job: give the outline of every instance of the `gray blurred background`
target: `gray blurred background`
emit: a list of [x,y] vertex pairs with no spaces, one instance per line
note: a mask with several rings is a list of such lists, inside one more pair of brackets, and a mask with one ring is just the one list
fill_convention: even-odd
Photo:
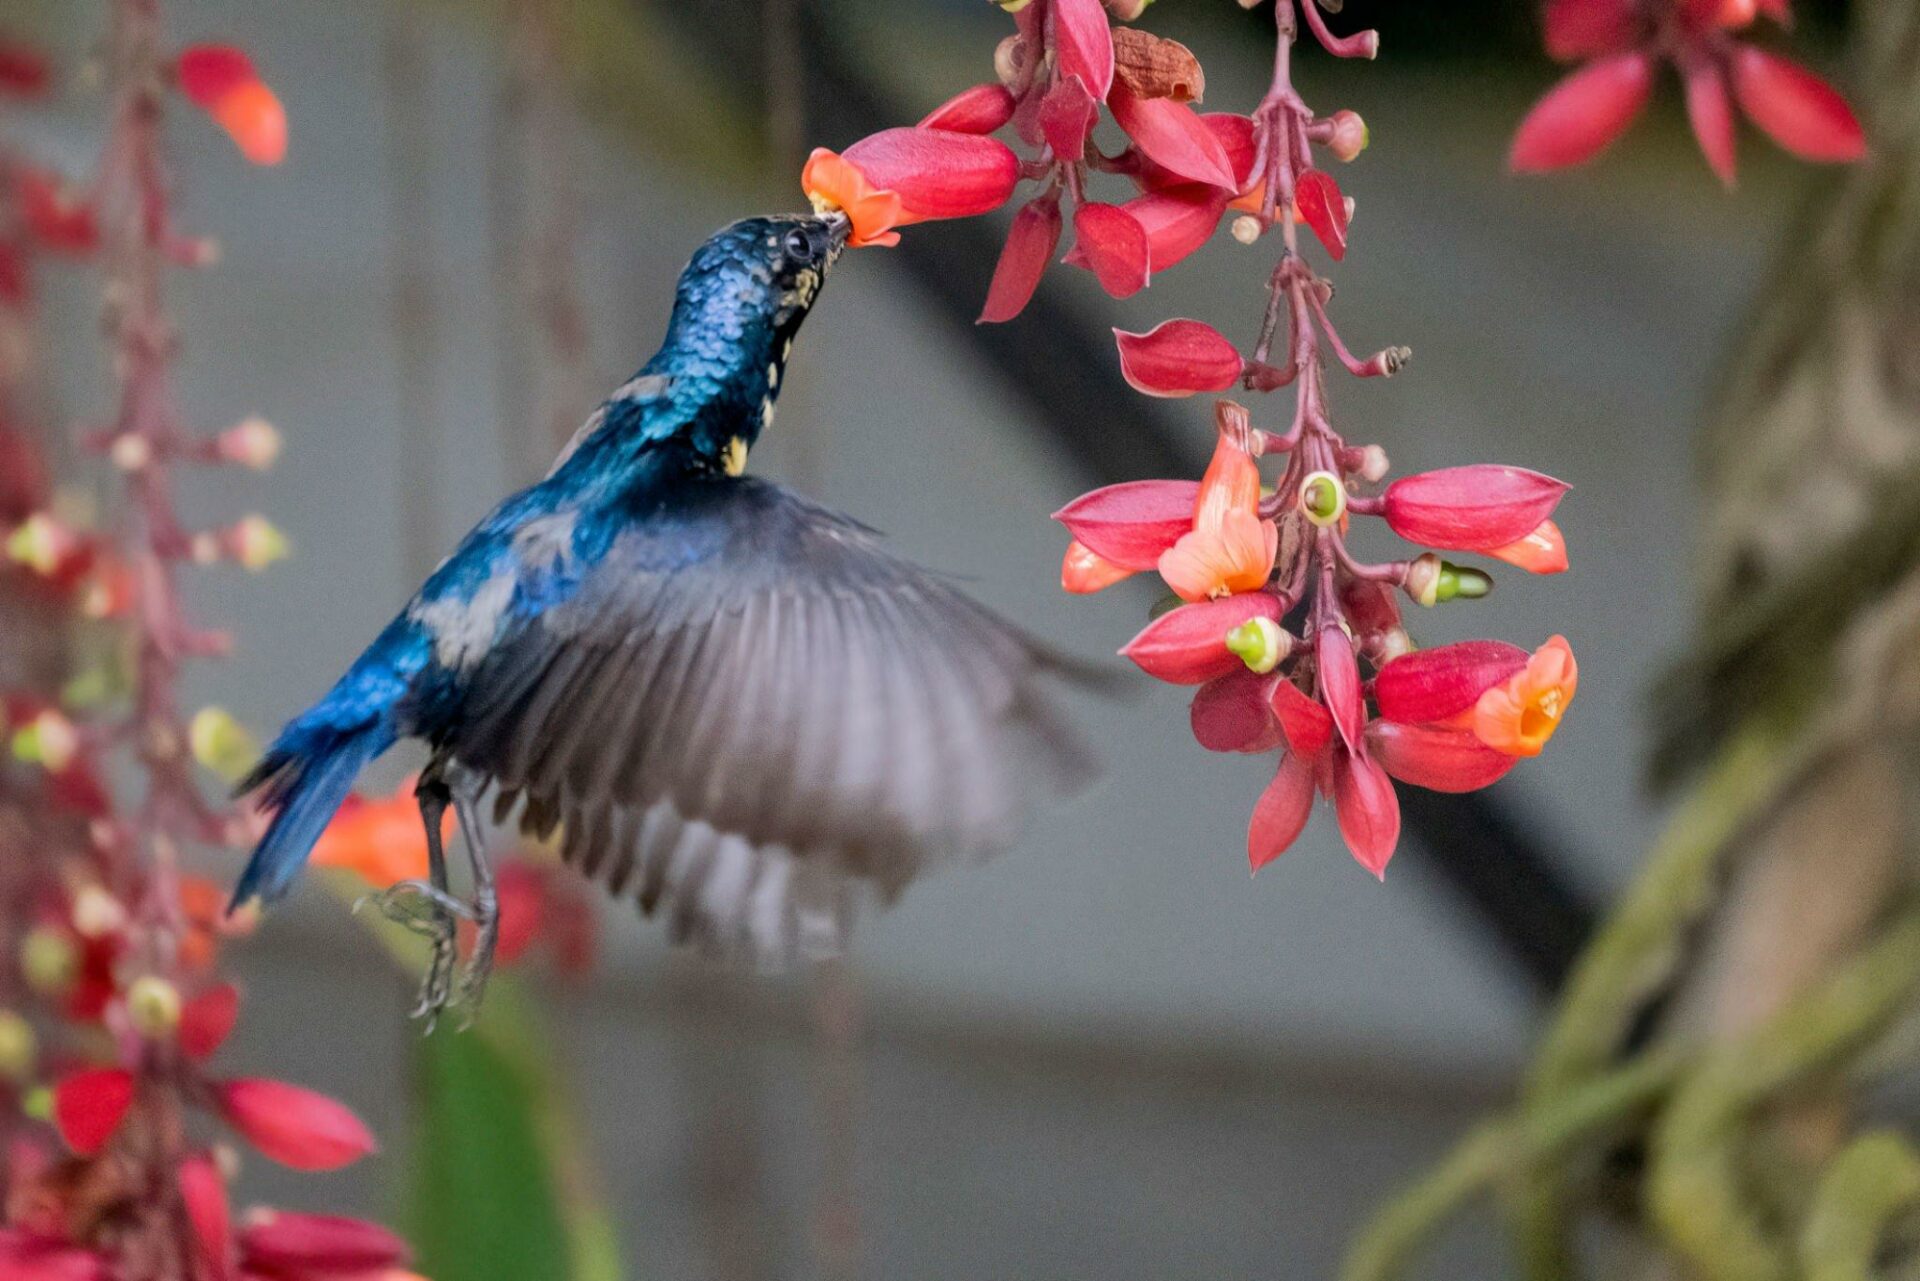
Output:
[[[859,931],[855,1054],[821,1050],[819,1026],[847,997],[832,981],[716,978],[668,956],[651,926],[610,917],[601,968],[583,985],[553,989],[554,1042],[573,1080],[635,1277],[811,1278],[849,1248],[873,1278],[1325,1277],[1365,1211],[1513,1084],[1553,965],[1530,969],[1411,834],[1382,886],[1352,863],[1328,815],[1257,881],[1245,872],[1244,823],[1270,762],[1207,756],[1189,738],[1178,692],[1146,688],[1135,702],[1085,709],[1108,776],[996,864],[924,884]],[[1628,875],[1655,820],[1639,788],[1642,690],[1688,623],[1689,433],[1725,345],[1810,174],[1749,139],[1741,191],[1726,195],[1689,149],[1674,88],[1600,170],[1546,182],[1509,179],[1501,166],[1510,127],[1552,76],[1520,5],[1447,6],[1451,20],[1352,5],[1384,30],[1383,60],[1357,69],[1304,51],[1297,79],[1310,103],[1364,114],[1373,147],[1339,177],[1359,206],[1334,316],[1356,349],[1410,344],[1415,364],[1392,383],[1335,383],[1334,414],[1349,439],[1383,443],[1401,471],[1479,460],[1535,466],[1575,485],[1561,513],[1575,568],[1560,579],[1504,582],[1487,603],[1421,618],[1424,640],[1495,634],[1529,646],[1560,630],[1580,653],[1584,692],[1554,750],[1490,794],[1574,903],[1600,904]],[[188,222],[220,237],[222,268],[178,285],[185,404],[209,426],[264,413],[287,435],[282,464],[264,479],[219,473],[182,503],[210,521],[262,509],[289,533],[296,555],[263,579],[216,573],[195,583],[203,613],[237,630],[238,658],[197,674],[194,692],[266,730],[320,693],[414,585],[409,520],[443,551],[548,448],[521,315],[499,265],[503,53],[498,26],[475,6],[425,6],[420,133],[396,156],[389,6],[374,0],[174,0],[175,34],[246,46],[289,106],[293,148],[283,170],[252,171],[200,120],[177,120],[173,148]],[[1112,461],[1082,457],[887,251],[845,258],[800,344],[775,429],[752,461],[883,530],[919,560],[968,576],[978,595],[1073,652],[1110,655],[1144,620],[1142,593],[1068,599],[1056,587],[1063,532],[1047,518]],[[842,147],[853,139],[795,122],[778,76],[809,75],[813,47],[777,38],[802,18],[837,33],[834,52],[911,118],[981,78],[1006,20],[977,0],[735,4],[737,31],[770,33],[771,63],[715,54],[675,0],[642,0],[604,39],[645,41],[643,57],[598,68],[554,173],[578,183],[577,261],[591,386],[612,387],[652,351],[679,266],[700,236],[733,216],[800,201],[782,137]],[[406,1128],[402,1068],[409,990],[330,897],[312,888],[235,953],[252,993],[234,1060],[339,1093],[392,1140],[390,1157],[324,1181],[254,1170],[262,1195],[387,1215]],[[1093,335],[1190,314],[1242,335],[1255,328],[1270,255],[1220,239],[1124,304],[1105,298],[1086,274],[1058,269],[1042,289]],[[1146,23],[1193,44],[1209,68],[1208,109],[1244,110],[1259,97],[1269,45],[1258,22],[1169,0]],[[395,328],[396,253],[425,280],[428,483],[406,478]],[[81,421],[102,404],[93,279],[71,271],[50,284],[60,401]],[[78,91],[26,121],[35,145],[78,168],[95,146],[100,99]],[[1210,438],[1206,404],[1180,403],[1145,424],[1197,472]],[[1452,1241],[1432,1276],[1498,1276],[1491,1238]],[[53,29],[68,55],[83,54],[99,20],[91,5],[61,5]],[[908,233],[935,245],[960,229],[934,225]],[[1077,451],[1104,429],[1081,421]]]

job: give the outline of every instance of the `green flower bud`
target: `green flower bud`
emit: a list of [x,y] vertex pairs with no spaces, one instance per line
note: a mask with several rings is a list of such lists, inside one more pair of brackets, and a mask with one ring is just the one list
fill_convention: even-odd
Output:
[[1334,525],[1345,515],[1347,508],[1347,492],[1340,478],[1331,472],[1322,470],[1311,473],[1302,481],[1299,500],[1301,509],[1311,523],[1323,527]]
[[1288,656],[1292,647],[1292,637],[1275,620],[1258,615],[1226,633],[1226,648],[1242,660],[1248,669],[1257,674],[1269,674]]
[[1442,562],[1437,587],[1436,597],[1440,601],[1459,599],[1481,599],[1492,591],[1493,582],[1490,576],[1480,570],[1456,565],[1450,562]]

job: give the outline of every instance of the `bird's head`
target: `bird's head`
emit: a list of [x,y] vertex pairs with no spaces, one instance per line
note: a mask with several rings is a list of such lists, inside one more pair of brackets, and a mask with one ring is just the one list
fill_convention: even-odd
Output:
[[831,267],[845,247],[852,226],[844,214],[797,214],[746,218],[721,229],[700,246],[680,276],[673,327],[679,331],[695,325],[704,332],[754,347],[769,341],[778,359],[816,300]]

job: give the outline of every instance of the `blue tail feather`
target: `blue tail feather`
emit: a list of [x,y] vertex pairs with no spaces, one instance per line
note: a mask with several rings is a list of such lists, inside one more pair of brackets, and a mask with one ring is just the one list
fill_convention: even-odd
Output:
[[347,795],[361,770],[392,743],[392,735],[376,725],[346,733],[327,733],[293,747],[276,744],[238,789],[245,792],[264,787],[263,801],[276,813],[264,837],[260,840],[235,889],[229,910],[256,898],[269,902],[284,895],[306,862],[312,848]]

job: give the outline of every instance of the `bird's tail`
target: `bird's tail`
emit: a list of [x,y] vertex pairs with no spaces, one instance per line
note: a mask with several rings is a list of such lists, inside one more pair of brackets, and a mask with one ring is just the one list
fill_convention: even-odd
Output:
[[312,848],[347,795],[360,771],[390,743],[391,737],[374,725],[357,731],[327,733],[291,743],[285,734],[236,787],[236,794],[261,793],[261,804],[275,815],[235,887],[229,910],[256,898],[269,902],[283,896],[303,867]]

